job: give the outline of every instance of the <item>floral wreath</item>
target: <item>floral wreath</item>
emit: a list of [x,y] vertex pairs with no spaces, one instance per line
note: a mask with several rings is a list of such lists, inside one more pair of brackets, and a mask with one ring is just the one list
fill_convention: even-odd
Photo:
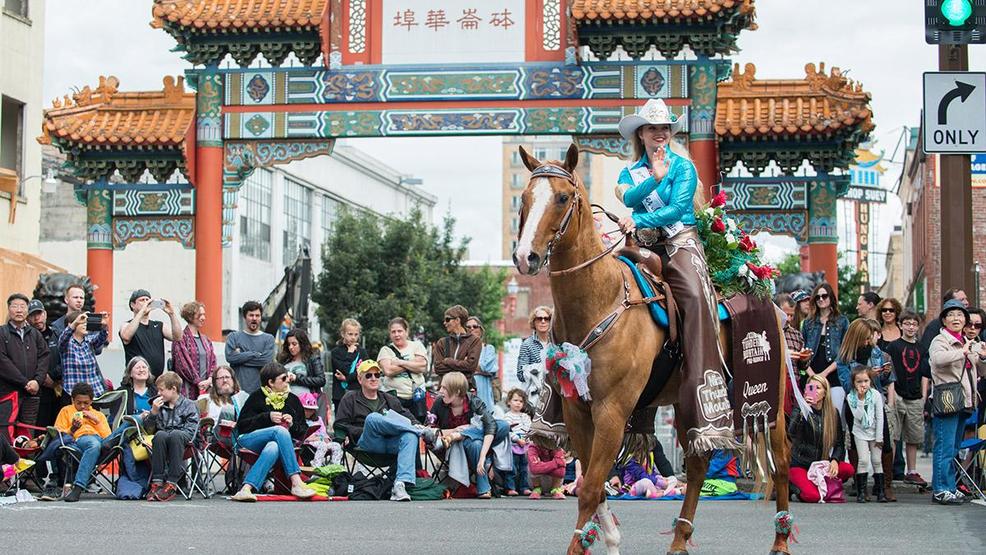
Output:
[[734,219],[726,215],[725,207],[727,199],[725,192],[719,192],[705,208],[696,214],[698,232],[704,246],[707,264],[711,278],[718,291],[726,298],[738,293],[752,294],[763,299],[772,296],[775,291],[773,278],[779,275],[779,270],[761,261],[762,252],[750,234],[739,228]]

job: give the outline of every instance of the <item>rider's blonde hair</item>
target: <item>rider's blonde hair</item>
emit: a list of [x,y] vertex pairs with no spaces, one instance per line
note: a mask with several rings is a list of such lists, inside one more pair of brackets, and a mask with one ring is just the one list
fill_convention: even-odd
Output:
[[[695,172],[696,174],[697,185],[695,193],[693,197],[693,207],[696,213],[704,208],[707,201],[705,188],[701,180],[696,166]],[[685,159],[694,165],[693,161],[688,150],[672,136],[671,140],[669,140],[668,147],[673,153]],[[634,159],[639,160],[644,156],[645,152],[642,140],[638,128],[634,133],[632,143]],[[622,194],[619,188],[617,188],[617,197],[620,202],[623,203]]]

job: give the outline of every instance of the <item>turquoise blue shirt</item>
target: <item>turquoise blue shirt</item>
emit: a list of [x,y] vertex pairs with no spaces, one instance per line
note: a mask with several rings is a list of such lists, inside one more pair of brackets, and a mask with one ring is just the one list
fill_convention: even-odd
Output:
[[[633,210],[632,217],[638,228],[653,228],[670,225],[680,222],[686,225],[694,225],[696,221],[694,212],[693,201],[698,181],[696,169],[693,163],[668,149],[667,153],[670,163],[668,173],[659,184],[652,176],[635,186],[629,168],[622,169],[618,180],[618,184],[630,186],[623,196],[624,205]],[[665,206],[654,212],[648,212],[642,201],[655,189]],[[651,167],[646,154],[630,168]]]

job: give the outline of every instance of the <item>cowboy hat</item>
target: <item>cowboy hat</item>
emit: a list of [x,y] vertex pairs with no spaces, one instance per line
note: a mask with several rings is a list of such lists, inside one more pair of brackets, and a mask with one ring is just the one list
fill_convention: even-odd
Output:
[[662,99],[650,99],[635,113],[623,117],[619,123],[618,128],[622,137],[627,140],[632,140],[637,129],[644,125],[670,125],[672,135],[681,131],[684,123],[680,117],[672,113]]

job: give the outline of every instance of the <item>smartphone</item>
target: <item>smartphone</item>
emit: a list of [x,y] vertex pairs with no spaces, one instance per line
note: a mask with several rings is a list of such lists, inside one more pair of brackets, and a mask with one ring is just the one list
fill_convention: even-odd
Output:
[[100,313],[88,313],[87,316],[86,332],[99,332],[102,328],[102,321],[103,315]]
[[164,306],[164,301],[161,299],[154,299],[149,302],[149,307],[152,309],[163,309],[165,305]]

